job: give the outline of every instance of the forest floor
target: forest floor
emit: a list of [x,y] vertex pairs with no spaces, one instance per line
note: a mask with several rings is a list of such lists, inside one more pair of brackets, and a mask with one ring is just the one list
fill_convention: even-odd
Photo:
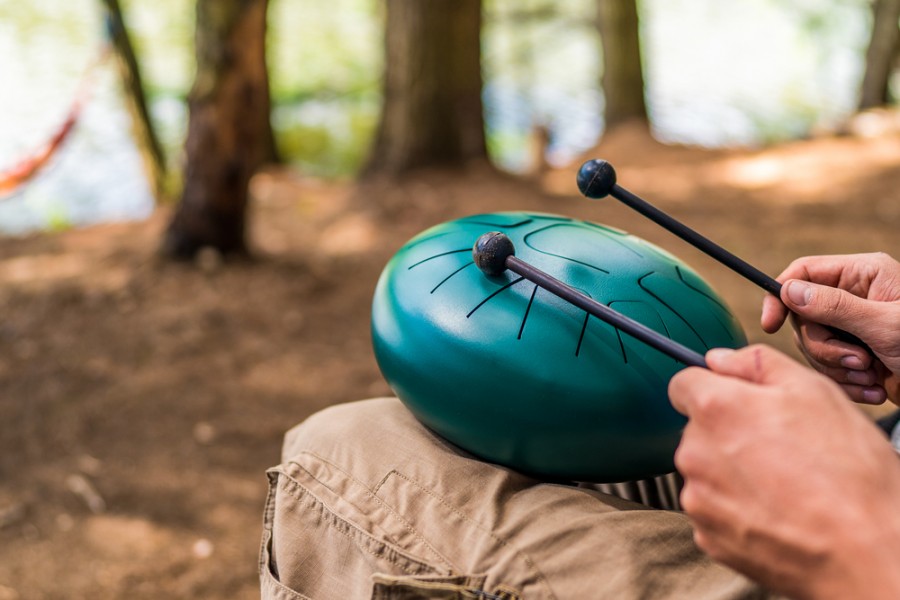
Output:
[[[0,241],[0,600],[44,598],[258,598],[256,563],[267,468],[277,463],[283,432],[325,406],[389,393],[371,354],[368,325],[371,297],[377,277],[390,256],[412,235],[443,220],[478,212],[520,209],[558,213],[603,222],[647,238],[691,263],[729,302],[752,339],[789,349],[790,333],[765,336],[758,327],[760,290],[616,202],[579,200],[572,167],[534,179],[518,179],[475,168],[464,174],[424,173],[401,183],[374,182],[365,187],[316,181],[291,172],[269,172],[254,179],[251,237],[255,260],[225,263],[208,252],[189,265],[163,262],[155,255],[167,216],[165,209],[148,220]],[[772,275],[800,255],[884,250],[900,256],[900,133],[813,139],[760,150],[708,150],[660,145],[636,130],[624,130],[606,140],[596,152],[616,163],[620,182]]]

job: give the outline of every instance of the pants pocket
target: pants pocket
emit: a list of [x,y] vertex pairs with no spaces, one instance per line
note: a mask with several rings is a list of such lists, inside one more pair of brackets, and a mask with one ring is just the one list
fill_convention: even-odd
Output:
[[484,591],[486,575],[457,576],[393,577],[375,574],[372,600],[521,600],[515,591],[501,587],[491,592]]
[[269,493],[264,516],[264,527],[259,564],[262,598],[277,600],[313,599],[317,600],[371,598],[375,573],[391,577],[424,577],[442,575],[441,570],[414,557],[376,537],[334,512],[318,497],[279,468],[269,470]]
[[268,472],[269,488],[264,513],[263,531],[259,557],[258,569],[260,578],[261,596],[262,600],[311,600],[310,598],[283,585],[279,578],[278,567],[272,556],[272,546],[274,515],[275,516],[278,475]]

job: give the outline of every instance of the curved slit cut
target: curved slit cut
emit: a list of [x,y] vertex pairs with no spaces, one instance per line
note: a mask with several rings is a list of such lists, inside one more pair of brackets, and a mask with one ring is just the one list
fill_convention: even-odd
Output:
[[691,324],[687,319],[686,319],[670,305],[643,285],[643,279],[655,273],[656,272],[650,272],[638,278],[638,286],[661,304],[667,308],[681,320],[694,334],[697,337],[707,350],[711,349],[704,339]]
[[683,275],[679,267],[675,265],[675,270],[679,278],[684,285],[690,289],[700,294],[708,299],[717,305],[724,310],[727,310],[725,306],[718,300],[714,297],[706,293],[702,290],[692,285],[684,279]]
[[525,279],[524,277],[521,277],[505,285],[491,294],[481,302],[466,315],[466,318],[469,318],[475,312],[490,300],[499,294]]
[[619,343],[620,349],[622,354],[623,362],[627,365],[628,361],[625,347],[622,339],[620,330],[617,328],[615,328],[616,335]]
[[599,271],[605,274],[610,274],[610,271],[597,266],[571,257],[565,256],[540,249],[531,244],[529,238],[533,235],[540,233],[549,229],[559,227],[561,223],[554,223],[532,231],[525,235],[523,239],[524,243],[535,252],[549,256],[555,257]]
[[520,327],[517,338],[519,340],[521,340],[526,322],[528,317],[537,292],[539,286],[536,284],[532,293],[524,315]]
[[422,264],[431,260],[445,256],[462,252],[471,252],[472,248],[465,248],[461,249],[455,250],[445,252],[429,257],[418,262],[408,267],[408,271]]
[[451,274],[446,277],[433,288],[429,293],[432,294],[440,287],[450,279],[457,274],[462,271],[466,268],[474,264],[474,261],[470,261],[452,272]]
[[583,341],[590,316],[590,313],[586,313],[584,321],[579,338],[575,353],[575,356],[578,357],[579,355],[581,346]]

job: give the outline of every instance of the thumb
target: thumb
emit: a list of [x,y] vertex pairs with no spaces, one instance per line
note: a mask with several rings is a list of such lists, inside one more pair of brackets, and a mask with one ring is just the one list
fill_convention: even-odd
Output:
[[768,346],[757,344],[737,350],[719,348],[710,350],[706,355],[706,360],[710,370],[721,375],[739,378],[752,383],[761,384],[780,384],[809,370],[784,354]]
[[871,328],[876,326],[884,319],[880,314],[878,302],[870,301],[838,288],[816,284],[800,280],[789,280],[784,284],[781,294],[781,299],[787,307],[798,315],[815,322],[836,327],[865,339]]

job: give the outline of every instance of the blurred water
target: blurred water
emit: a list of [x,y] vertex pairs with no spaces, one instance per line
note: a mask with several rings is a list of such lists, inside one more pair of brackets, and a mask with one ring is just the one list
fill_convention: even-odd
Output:
[[[153,201],[142,171],[138,154],[129,135],[130,122],[118,94],[118,83],[108,62],[94,70],[90,97],[74,130],[63,147],[33,181],[0,200],[0,232],[20,233],[43,228],[59,228],[108,220],[135,219],[147,216],[153,208]],[[69,1],[16,3],[0,0],[0,169],[9,168],[41,148],[52,136],[67,116],[79,84],[89,65],[96,60],[100,47],[100,20],[96,2]]]
[[[664,140],[706,145],[760,144],[804,135],[812,126],[836,122],[853,109],[869,24],[866,0],[744,0],[730,4],[708,0],[643,0],[641,11],[648,103],[656,135]],[[496,162],[513,171],[527,167],[529,138],[536,126],[546,127],[550,134],[549,161],[561,164],[595,144],[603,129],[599,44],[593,26],[595,0],[487,0],[484,36],[485,106],[490,148]],[[380,4],[374,0],[332,0],[328,3],[275,0],[271,3],[269,51],[275,109],[273,121],[287,156],[310,174],[349,175],[363,157],[377,118],[381,53]],[[101,45],[101,19],[97,0],[0,0],[0,170],[7,168],[45,142],[64,119],[81,75]],[[75,132],[51,165],[12,197],[0,199],[0,231],[17,232],[123,218],[144,218],[153,206],[129,132],[113,69],[109,63],[98,70],[92,98]],[[183,99],[193,77],[192,42],[192,0],[125,1],[124,5],[144,69],[153,115],[175,166],[187,119]],[[540,20],[517,19],[511,13],[549,5],[557,16]]]
[[[20,233],[43,228],[60,228],[97,222],[145,218],[152,212],[154,202],[144,176],[139,156],[129,135],[130,123],[128,116],[121,108],[113,73],[105,70],[98,79],[93,97],[83,111],[78,125],[63,148],[34,179],[0,202],[0,230],[9,233]],[[10,164],[20,152],[28,153],[42,141],[37,141],[31,146],[4,142],[0,148],[0,165]],[[54,106],[55,110],[34,115],[34,119],[43,119],[42,127],[29,130],[41,131],[46,139],[47,114],[55,115],[55,126],[61,120],[59,106]]]

